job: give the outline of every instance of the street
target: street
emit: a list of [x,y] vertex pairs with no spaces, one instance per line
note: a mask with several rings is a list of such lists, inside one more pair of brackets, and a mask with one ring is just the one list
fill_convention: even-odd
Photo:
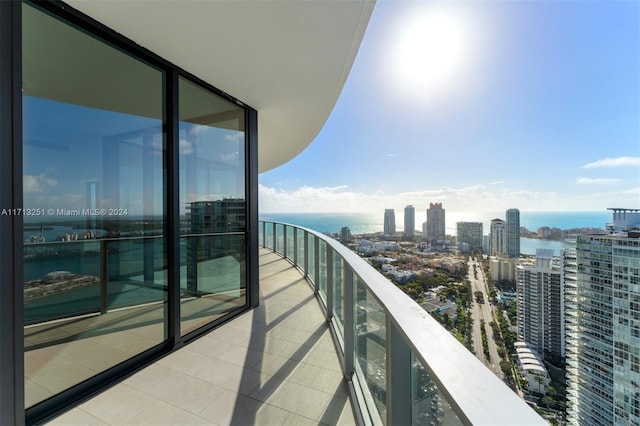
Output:
[[[487,291],[486,279],[481,264],[471,257],[468,260],[468,278],[471,283],[471,290],[473,302],[470,310],[473,320],[473,343],[476,356],[479,359],[501,379],[504,377],[500,367],[500,359],[497,350],[497,346],[493,338],[493,331],[489,324],[494,321],[494,307],[490,302],[489,295]],[[490,356],[490,360],[485,359],[482,343],[481,325],[481,319],[484,319]],[[477,290],[483,292],[484,303],[480,304],[476,302],[474,294]],[[476,265],[477,279],[475,278],[474,269]]]

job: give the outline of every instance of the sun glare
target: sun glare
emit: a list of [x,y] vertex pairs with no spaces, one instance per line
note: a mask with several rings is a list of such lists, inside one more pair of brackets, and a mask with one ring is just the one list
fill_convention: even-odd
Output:
[[394,62],[400,82],[412,91],[419,91],[428,95],[432,95],[444,89],[455,82],[456,78],[464,63],[467,52],[467,38],[461,22],[454,17],[441,12],[429,12],[414,17],[410,23],[403,27],[396,45],[396,57]]

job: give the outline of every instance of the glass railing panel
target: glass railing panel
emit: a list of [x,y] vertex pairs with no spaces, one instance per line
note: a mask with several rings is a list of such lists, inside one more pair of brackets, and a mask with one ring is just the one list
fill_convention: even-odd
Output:
[[286,249],[287,257],[292,260],[294,259],[294,227],[292,226],[287,226],[286,241],[287,251]]
[[107,298],[107,309],[112,309],[136,306],[156,302],[164,302],[166,298],[166,258],[164,238],[145,237],[129,239],[105,241],[107,272],[106,282]]
[[284,254],[285,240],[285,235],[284,229],[285,231],[285,226],[282,224],[276,224],[276,233],[275,237],[276,245],[276,252],[283,254]]
[[203,326],[233,310],[246,304],[246,282],[245,269],[246,259],[243,233],[188,236],[182,236],[181,241],[182,251],[180,273],[181,307],[181,334],[183,335]]
[[333,256],[333,310],[334,320],[337,329],[341,334],[343,331],[343,326],[342,326],[344,317],[343,314],[343,261],[337,252],[334,251]]
[[319,253],[319,269],[318,273],[319,279],[319,290],[320,294],[326,302],[327,281],[327,250],[326,243],[321,240],[318,247]]
[[258,243],[259,245],[263,245],[265,233],[264,225],[263,222],[258,221]]
[[365,393],[366,403],[370,412],[377,412],[382,420],[386,420],[386,313],[361,280],[356,277],[354,281],[356,290],[355,299],[355,336],[357,372],[362,375],[362,379],[367,386]]
[[273,230],[273,225],[271,222],[267,222],[266,225],[264,232],[265,232],[265,248],[269,248],[272,249],[274,248],[275,236]]
[[298,229],[297,236],[297,264],[302,268],[304,268],[304,258],[305,254],[304,249],[304,244],[306,232],[302,229]]
[[442,394],[435,383],[421,363],[412,352],[411,357],[411,386],[412,424],[421,426],[442,425],[462,425],[461,421]]
[[315,282],[315,237],[310,233],[308,233],[306,239],[307,237],[307,243],[308,251],[306,255],[308,260],[307,261],[307,265],[308,270],[306,271],[310,279]]

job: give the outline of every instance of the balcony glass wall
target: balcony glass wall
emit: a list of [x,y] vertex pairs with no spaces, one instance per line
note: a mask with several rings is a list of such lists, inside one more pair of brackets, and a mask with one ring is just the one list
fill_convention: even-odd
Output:
[[257,169],[247,134],[256,134],[255,112],[125,39],[98,26],[81,14],[51,2],[16,4],[22,15],[22,145],[14,147],[23,157],[22,196],[20,211],[23,221],[21,250],[24,278],[24,317],[15,319],[18,331],[24,323],[25,404],[27,423],[38,421],[152,359],[177,347],[211,328],[219,318],[248,309],[248,294],[257,294],[257,273],[248,271],[248,216],[256,217],[256,205],[247,201],[247,184]]
[[[25,314],[25,379],[27,407],[47,398],[162,342],[167,337],[164,305],[167,301],[165,218],[165,135],[163,131],[163,92],[164,72],[125,53],[29,5],[23,5],[23,163]],[[98,315],[112,308],[130,308],[106,318]],[[121,338],[109,338],[116,331]]]
[[180,248],[181,262],[181,334],[186,334],[232,310],[246,304],[246,257],[244,240],[246,225],[244,130],[245,120],[243,109],[181,78],[179,82],[180,140],[180,190],[181,240]]
[[[289,252],[284,256],[311,277],[318,276],[319,299],[324,305],[325,313],[336,339],[336,347],[342,359],[344,376],[351,380],[365,424],[402,424],[425,425],[490,424],[494,425],[529,424],[544,425],[544,421],[433,318],[411,299],[357,255],[336,241],[311,230],[298,228],[297,235],[307,234],[306,251],[302,239],[294,253]],[[276,244],[286,234],[291,235],[295,226],[262,221],[265,237],[261,241],[265,247],[283,254]],[[276,234],[267,236],[268,230]]]

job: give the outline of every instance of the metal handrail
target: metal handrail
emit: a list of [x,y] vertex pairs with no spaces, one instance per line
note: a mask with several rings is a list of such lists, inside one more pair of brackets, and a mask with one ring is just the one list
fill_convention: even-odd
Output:
[[[521,399],[420,306],[359,256],[340,243],[311,229],[279,222],[261,221],[263,236],[262,245],[266,242],[266,227],[268,222],[273,225],[272,241],[276,241],[276,224],[300,230],[321,240],[342,259],[345,265],[343,272],[346,276],[346,281],[353,281],[348,274],[354,274],[376,299],[387,315],[387,322],[399,336],[425,368],[458,417],[463,423],[475,425],[545,425],[546,423],[526,402]],[[387,424],[393,424],[393,419],[406,419],[406,413],[394,414],[392,406],[387,408]],[[355,325],[351,316],[349,325],[345,320],[344,329],[352,329]],[[348,352],[352,352],[353,348],[348,348],[349,342],[344,342]],[[387,403],[394,404],[394,398],[387,399]],[[391,350],[391,343],[387,342],[387,352]],[[387,386],[398,381],[387,380]],[[299,258],[295,264],[302,269]],[[403,392],[403,399],[411,395]],[[387,376],[392,375],[394,371],[387,371]],[[386,358],[391,358],[389,352]]]

